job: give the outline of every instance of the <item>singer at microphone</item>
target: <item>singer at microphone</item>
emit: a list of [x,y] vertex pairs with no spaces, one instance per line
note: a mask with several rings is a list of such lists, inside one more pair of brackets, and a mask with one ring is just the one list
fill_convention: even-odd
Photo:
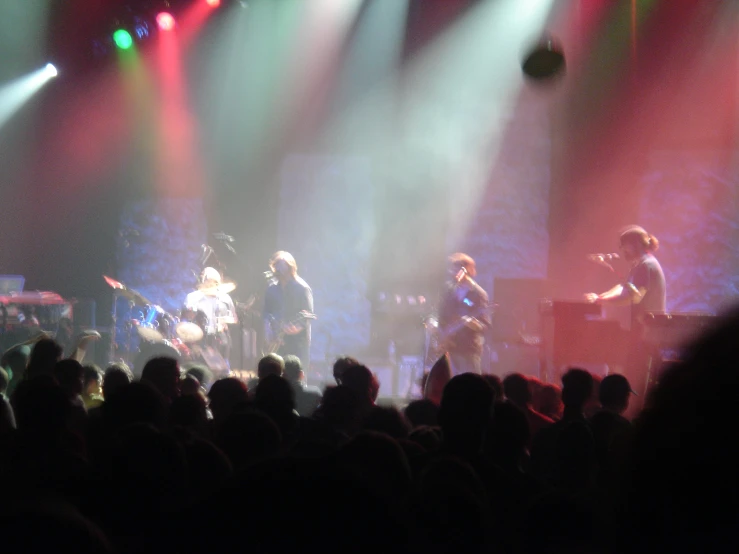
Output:
[[[452,376],[464,373],[481,373],[482,358],[486,329],[492,325],[488,311],[489,298],[487,294],[474,280],[476,273],[476,264],[474,259],[465,253],[457,252],[448,257],[448,279],[445,283],[440,296],[438,318],[438,340],[441,348],[447,352]],[[433,375],[429,374],[429,380],[435,383],[440,377],[432,369]],[[433,390],[433,385],[426,390]]]
[[[644,341],[643,319],[646,314],[664,313],[666,309],[666,290],[665,277],[660,264],[654,254],[660,245],[656,237],[638,225],[632,225],[622,230],[619,238],[620,250],[624,260],[630,264],[631,268],[626,279],[609,290],[599,294],[591,293],[585,295],[586,301],[603,305],[618,306],[628,306],[631,320],[629,335],[621,346],[627,353],[624,371],[633,389],[638,391],[642,394],[647,392],[648,378],[652,361],[661,359],[661,353],[651,344]],[[632,403],[633,410],[638,408]]]
[[[599,294],[589,293],[585,295],[585,300],[592,303],[616,305],[632,305],[632,320],[637,319],[644,312],[664,312],[666,303],[665,280],[661,266],[653,254],[657,249],[659,244],[656,237],[647,233],[643,228],[636,226],[630,226],[625,229],[620,236],[620,248],[624,260],[632,266],[625,282],[618,284],[608,291]],[[611,254],[593,254],[588,257],[598,263],[606,264],[608,260],[621,259],[621,254],[609,253]]]
[[279,250],[269,259],[269,272],[264,273],[269,282],[265,292],[262,312],[264,323],[265,351],[277,353],[282,356],[293,355],[298,357],[305,371],[310,370],[311,324],[311,319],[301,316],[306,313],[312,315],[314,311],[313,295],[310,286],[298,275],[296,259],[288,252]]

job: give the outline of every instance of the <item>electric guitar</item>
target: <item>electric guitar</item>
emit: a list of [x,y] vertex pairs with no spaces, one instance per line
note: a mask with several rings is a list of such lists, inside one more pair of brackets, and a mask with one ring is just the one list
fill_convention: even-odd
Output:
[[442,351],[447,351],[455,346],[454,338],[457,333],[466,327],[470,328],[474,331],[479,332],[483,331],[486,326],[479,318],[487,314],[492,314],[493,309],[487,305],[477,309],[471,316],[470,314],[462,316],[452,323],[443,328],[439,328],[437,338],[437,343]]
[[299,325],[303,323],[307,320],[313,320],[318,319],[316,315],[310,312],[303,310],[296,315],[296,317],[288,321],[278,320],[273,317],[268,318],[265,328],[264,353],[266,354],[276,352],[282,345],[287,334],[287,330],[291,327]]

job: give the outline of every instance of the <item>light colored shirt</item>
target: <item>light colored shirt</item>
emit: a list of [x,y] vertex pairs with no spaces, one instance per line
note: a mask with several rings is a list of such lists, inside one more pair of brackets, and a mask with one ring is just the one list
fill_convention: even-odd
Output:
[[194,311],[201,311],[207,318],[205,333],[212,334],[217,333],[219,318],[231,318],[235,319],[235,307],[233,301],[229,295],[225,293],[218,293],[214,296],[204,294],[202,291],[193,291],[187,295],[185,302],[185,307]]

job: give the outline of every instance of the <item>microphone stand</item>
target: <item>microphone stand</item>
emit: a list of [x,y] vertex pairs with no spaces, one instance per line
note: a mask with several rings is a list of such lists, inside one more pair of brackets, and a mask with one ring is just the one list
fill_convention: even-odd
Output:
[[[213,235],[215,239],[221,243],[227,250],[231,252],[233,256],[239,263],[243,261],[230,243],[235,239],[224,233],[214,233]],[[240,335],[239,340],[240,350],[239,354],[240,366],[241,371],[245,368],[244,349],[244,317],[238,317],[238,324]],[[221,262],[213,249],[209,247],[210,249],[210,254],[213,255],[222,274],[225,275],[225,270],[227,266]],[[229,367],[230,369],[230,360],[227,360]],[[237,314],[236,307],[234,303],[234,309]],[[229,335],[229,341],[233,344],[230,339],[230,332]]]
[[210,246],[204,243],[203,247],[205,251],[205,255],[204,256],[200,261],[200,265],[204,268],[206,264],[211,255],[214,255],[214,249]]
[[118,294],[116,290],[114,290],[112,296],[111,324],[110,333],[109,356],[109,364],[115,363],[115,351],[117,331],[117,306]]

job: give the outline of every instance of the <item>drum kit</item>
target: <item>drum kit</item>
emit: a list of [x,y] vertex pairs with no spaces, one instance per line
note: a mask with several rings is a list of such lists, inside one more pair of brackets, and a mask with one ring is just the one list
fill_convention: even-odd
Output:
[[[127,299],[131,307],[142,306],[144,310],[140,318],[134,318],[124,322],[129,330],[135,329],[139,340],[139,353],[134,361],[134,369],[140,371],[143,367],[138,367],[154,356],[166,355],[187,361],[195,361],[204,356],[202,344],[209,322],[205,313],[184,308],[175,314],[170,313],[158,305],[154,304],[139,292],[104,274],[103,279],[113,290],[114,297],[112,317],[112,328],[115,335],[117,322],[116,311],[117,296]],[[208,288],[199,285],[198,289],[211,294],[213,288],[218,292],[231,293],[237,286],[232,282],[224,282],[215,287]],[[232,316],[218,318],[217,325],[233,324],[237,320]],[[110,360],[116,359],[116,341],[113,335],[111,342]],[[129,347],[126,353],[130,353]]]

